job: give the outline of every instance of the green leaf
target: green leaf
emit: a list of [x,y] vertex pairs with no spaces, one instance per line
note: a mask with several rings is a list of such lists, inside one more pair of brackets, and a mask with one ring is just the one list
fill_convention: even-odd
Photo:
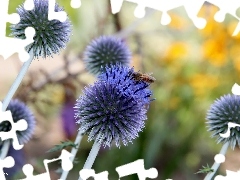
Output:
[[202,169],[201,169],[197,172],[195,174],[203,173],[207,173],[214,172],[214,170],[210,168],[208,164],[206,165],[208,166],[202,166]]
[[71,147],[76,148],[77,144],[75,144],[71,141],[67,140],[68,141],[61,141],[61,144],[57,145],[54,146],[54,147],[47,151],[47,153],[59,151],[61,151],[61,150],[66,148],[67,147]]

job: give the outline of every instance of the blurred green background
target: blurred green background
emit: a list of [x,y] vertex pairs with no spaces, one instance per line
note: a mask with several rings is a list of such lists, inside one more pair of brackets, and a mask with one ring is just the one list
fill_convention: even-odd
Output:
[[[82,67],[81,55],[87,45],[92,39],[101,35],[116,35],[126,40],[132,52],[132,65],[137,71],[153,73],[157,81],[151,85],[156,100],[151,103],[145,129],[134,142],[126,147],[106,149],[102,148],[99,153],[93,166],[96,172],[108,171],[110,180],[119,178],[115,168],[139,159],[144,159],[146,169],[153,167],[157,168],[159,174],[157,179],[162,180],[169,178],[176,180],[201,180],[206,174],[195,174],[202,166],[207,164],[212,165],[214,156],[221,148],[221,144],[216,144],[215,140],[210,137],[211,133],[207,131],[205,118],[207,110],[216,98],[231,92],[232,84],[239,83],[240,61],[240,35],[233,37],[232,34],[238,21],[229,15],[223,23],[217,23],[213,18],[218,8],[208,4],[204,5],[199,13],[200,17],[207,19],[208,23],[203,30],[198,30],[187,16],[183,6],[169,11],[172,21],[167,27],[160,24],[161,12],[148,9],[146,17],[142,19],[135,18],[133,14],[136,4],[124,2],[121,11],[113,16],[111,12],[109,0],[90,1],[82,0],[82,6],[78,9],[70,8],[70,0],[56,0],[59,4],[63,6],[73,24],[73,34],[66,50],[58,57],[59,61],[53,60],[46,61],[44,65],[56,64],[62,61],[63,54],[67,52],[74,58],[80,56],[78,64]],[[26,101],[37,114],[38,126],[35,135],[31,142],[24,147],[29,163],[35,162],[35,167],[42,169],[36,173],[44,171],[42,162],[43,158],[52,158],[58,156],[57,152],[52,154],[44,152],[65,139],[64,135],[58,136],[62,132],[59,118],[65,88],[60,81],[52,84],[46,84],[45,88],[39,90],[39,96],[46,101],[39,104]],[[77,179],[78,171],[82,168],[93,143],[87,141],[86,136],[82,141],[78,156],[78,162],[70,173],[68,179]],[[221,166],[220,173],[225,174],[225,169],[237,171],[240,167],[233,163],[240,159],[237,148],[233,151],[229,149],[226,162]],[[52,134],[48,137],[53,138],[52,144],[46,143],[46,138],[42,140],[35,140],[43,138],[38,133],[48,126],[48,124],[54,124],[43,132]],[[86,84],[92,83],[96,78],[86,72],[79,78]],[[10,0],[9,12],[13,13],[22,0]],[[76,84],[77,90],[76,99],[81,93],[82,85]],[[58,176],[53,174],[59,163],[52,166],[52,180]],[[138,179],[136,174],[122,179],[127,180],[133,180]],[[35,145],[41,141],[42,152]],[[52,129],[59,133],[50,133]],[[52,66],[52,72],[56,68]],[[74,142],[74,136],[70,139]],[[20,172],[20,178],[24,176]],[[8,28],[7,33],[11,33]]]

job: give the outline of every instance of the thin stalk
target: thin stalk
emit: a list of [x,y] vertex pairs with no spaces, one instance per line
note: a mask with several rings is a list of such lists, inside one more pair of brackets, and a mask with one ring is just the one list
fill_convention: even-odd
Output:
[[[207,175],[204,180],[211,180],[214,175],[218,169],[220,165],[220,163],[217,163],[215,160],[215,162],[211,168],[212,170],[213,168],[213,172],[207,174]],[[221,152],[220,150],[220,154],[225,155],[226,153],[230,143],[228,142],[226,142],[222,147]]]
[[10,145],[10,140],[6,140],[5,142],[4,140],[1,150],[0,159],[3,160],[7,155]]
[[16,91],[23,79],[23,78],[25,75],[33,59],[33,55],[32,51],[28,54],[30,54],[30,56],[29,60],[25,62],[21,68],[21,69],[15,80],[12,85],[5,98],[3,101],[3,103],[2,110],[5,111],[12,98]]
[[[30,54],[30,57],[28,61],[24,63],[20,70],[20,71],[12,85],[5,98],[3,101],[2,106],[2,111],[5,111],[10,102],[12,98],[19,86],[22,81],[22,80],[26,73],[33,59],[33,55],[32,51],[28,54]],[[11,144],[9,140],[8,140],[3,143],[3,144],[0,155],[0,158],[3,159],[5,158],[8,152],[10,145]]]
[[[71,154],[74,155],[70,157],[71,162],[73,162],[73,160],[74,160],[79,148],[80,144],[81,141],[83,136],[82,132],[79,131],[75,140],[74,144],[76,144],[76,147],[73,147],[71,151]],[[66,179],[68,175],[69,171],[63,171],[61,176],[60,180],[66,180]]]
[[[88,157],[84,165],[83,169],[91,169],[92,166],[95,160],[101,146],[101,144],[100,144],[96,141],[95,141],[90,152]],[[77,180],[82,180],[80,176],[79,175],[79,179]]]

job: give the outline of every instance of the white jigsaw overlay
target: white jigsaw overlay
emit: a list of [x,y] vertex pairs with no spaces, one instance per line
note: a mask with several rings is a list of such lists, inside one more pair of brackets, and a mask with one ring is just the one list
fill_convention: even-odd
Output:
[[[167,12],[171,10],[180,7],[184,7],[188,16],[197,28],[201,29],[205,27],[207,22],[205,19],[197,16],[204,3],[207,2],[217,6],[220,10],[216,13],[214,17],[217,22],[223,22],[227,13],[236,18],[239,22],[234,31],[232,36],[238,35],[240,28],[240,17],[235,14],[240,5],[240,0],[196,0],[198,1],[189,0],[125,0],[126,1],[137,4],[134,14],[137,18],[143,18],[145,15],[145,8],[150,8],[162,12],[162,16],[160,21],[162,25],[167,25],[171,22],[171,18]],[[24,40],[6,36],[6,23],[17,24],[20,20],[20,16],[16,13],[8,14],[8,10],[9,0],[0,0],[0,54],[5,60],[15,53],[18,53],[19,59],[23,62],[27,61],[30,56],[25,49],[26,46],[34,42],[33,38],[35,34],[34,28],[28,26],[25,30],[26,39]],[[26,176],[25,180],[50,180],[49,170],[47,164],[59,160],[63,161],[61,165],[64,171],[68,171],[72,169],[73,165],[70,158],[73,155],[64,149],[58,158],[50,160],[44,160],[44,165],[47,173],[37,174],[39,175],[33,175],[33,166],[29,164],[24,165],[22,169]],[[1,140],[12,139],[13,147],[17,150],[21,149],[24,145],[20,145],[17,138],[16,131],[24,131],[27,127],[27,122],[23,119],[15,123],[13,121],[12,116],[10,111],[0,111],[0,124],[3,121],[10,121],[12,128],[9,132],[0,132],[0,136]],[[141,159],[134,162],[116,168],[120,178],[132,174],[137,173],[139,180],[145,180],[147,177],[152,179],[157,177],[158,173],[154,167],[147,170],[144,169],[144,160]],[[66,20],[67,16],[66,12],[63,11],[59,12],[54,12],[54,6],[57,0],[49,0],[49,6],[48,19],[51,20],[56,19],[62,22]],[[82,169],[84,170],[79,171],[79,175],[84,179],[91,177],[101,180],[108,180],[108,172],[106,171],[96,174],[94,170]],[[0,179],[5,180],[5,173],[3,172],[3,168],[10,168],[14,166],[15,162],[11,156],[7,156],[6,158],[0,160]],[[226,176],[217,175],[214,180],[231,180],[240,179],[240,171],[236,172],[226,170]],[[111,0],[112,14],[118,13],[121,9],[124,0]],[[25,0],[24,7],[27,10],[32,10],[34,6],[33,0]],[[81,0],[71,0],[70,4],[72,8],[79,8],[81,5]],[[217,154],[215,157],[215,161],[222,164],[225,160],[225,156],[221,154]],[[237,84],[233,84],[232,91],[233,94],[240,95],[240,86]],[[221,134],[222,137],[228,137],[230,133],[230,129],[240,125],[234,124],[229,124],[228,130],[225,134]],[[2,109],[2,104],[0,101],[0,110]]]

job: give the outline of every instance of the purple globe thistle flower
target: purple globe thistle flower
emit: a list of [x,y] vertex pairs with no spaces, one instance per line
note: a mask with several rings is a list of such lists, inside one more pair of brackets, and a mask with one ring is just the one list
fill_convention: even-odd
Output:
[[[48,0],[34,0],[34,9],[29,11],[24,9],[24,5],[20,5],[17,9],[17,13],[19,14],[21,19],[19,23],[11,26],[12,35],[17,38],[23,39],[27,38],[26,37],[24,32],[27,27],[33,27],[36,32],[34,38],[34,42],[26,47],[27,52],[33,51],[34,57],[42,56],[44,58],[53,54],[59,53],[60,50],[66,47],[66,43],[69,41],[71,29],[71,25],[69,19],[63,22],[55,19],[50,21],[48,19]],[[55,12],[63,11],[63,9],[56,4],[55,7]]]
[[124,65],[128,65],[130,61],[131,53],[125,43],[121,40],[112,36],[102,36],[98,38],[93,40],[87,47],[84,53],[84,57],[83,60],[86,66],[86,69],[91,73],[95,75],[99,75],[101,72],[101,67],[104,67],[111,64],[115,64],[120,63]]
[[79,97],[75,106],[76,110],[75,116],[78,120],[77,123],[81,125],[79,130],[88,135],[88,141],[95,140],[104,146],[110,146],[114,140],[118,148],[121,142],[126,145],[138,136],[138,133],[143,130],[145,124],[147,109],[145,105],[149,104],[151,100],[149,98],[152,94],[150,90],[147,90],[147,86],[142,86],[142,89],[137,86],[143,82],[136,82],[132,77],[133,69],[117,65],[113,65],[105,70],[107,71],[99,76],[99,80],[92,85],[88,87],[83,91],[83,95]]
[[207,117],[206,118],[208,121],[208,130],[213,132],[212,137],[216,137],[218,143],[220,142],[224,143],[229,142],[232,148],[233,149],[234,149],[237,143],[240,148],[240,129],[239,127],[231,128],[231,132],[229,137],[228,138],[224,138],[220,136],[220,133],[224,133],[227,131],[229,122],[240,124],[240,96],[227,94],[227,95],[222,96],[218,99],[214,101],[207,113]]
[[[15,122],[16,122],[22,119],[25,119],[28,125],[27,129],[23,131],[16,131],[17,136],[20,144],[24,144],[24,143],[28,142],[32,135],[35,127],[35,119],[32,112],[30,110],[24,103],[16,99],[15,100],[11,100],[7,108],[7,110],[10,110],[12,114],[13,120]],[[0,123],[0,131],[2,131],[7,132],[11,130],[11,123],[8,121],[4,121]]]

